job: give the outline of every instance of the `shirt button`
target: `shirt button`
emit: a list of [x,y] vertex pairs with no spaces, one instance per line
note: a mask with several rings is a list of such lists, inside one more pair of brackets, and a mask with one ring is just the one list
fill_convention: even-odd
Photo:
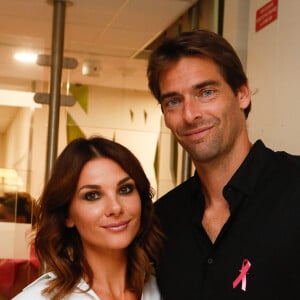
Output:
[[207,264],[212,264],[213,263],[213,259],[212,258],[208,258],[207,262],[209,263]]

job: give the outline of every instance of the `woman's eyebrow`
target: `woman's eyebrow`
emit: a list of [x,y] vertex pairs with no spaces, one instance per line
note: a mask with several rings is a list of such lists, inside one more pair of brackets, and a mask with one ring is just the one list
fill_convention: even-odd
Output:
[[131,180],[135,181],[129,176],[126,176],[126,177],[119,181],[118,184],[119,185],[121,185],[126,182]]
[[86,184],[88,185],[84,185],[80,187],[78,191],[81,191],[83,189],[97,189],[101,186],[93,184],[92,184]]

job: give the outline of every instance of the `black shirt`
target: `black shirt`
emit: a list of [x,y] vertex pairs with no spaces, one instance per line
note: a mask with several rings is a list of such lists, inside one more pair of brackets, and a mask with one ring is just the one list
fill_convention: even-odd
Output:
[[[256,141],[245,160],[223,190],[223,195],[229,203],[231,215],[221,231],[214,244],[212,244],[201,224],[204,207],[204,198],[201,191],[201,183],[197,173],[192,177],[165,195],[154,204],[166,237],[163,253],[157,275],[158,283],[164,300],[220,300],[249,299],[253,300],[300,299],[300,157],[291,155],[284,152],[275,152],[265,147],[261,141]],[[251,265],[244,278],[246,282],[246,291],[242,289],[242,280],[233,288],[233,282],[239,275],[244,260],[248,261]]]

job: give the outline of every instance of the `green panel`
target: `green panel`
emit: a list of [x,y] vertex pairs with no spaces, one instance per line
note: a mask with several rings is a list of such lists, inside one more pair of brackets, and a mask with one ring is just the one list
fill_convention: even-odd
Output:
[[79,84],[70,84],[70,91],[78,103],[87,114],[88,106],[88,86]]
[[77,138],[81,137],[85,137],[85,135],[77,124],[68,112],[67,117],[67,143],[68,143]]

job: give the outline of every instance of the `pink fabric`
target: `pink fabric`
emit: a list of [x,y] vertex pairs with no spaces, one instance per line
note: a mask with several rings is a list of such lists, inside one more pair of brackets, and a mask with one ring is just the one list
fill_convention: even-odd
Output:
[[33,247],[31,247],[30,252],[30,258],[29,260],[23,259],[5,259],[1,261],[0,262],[0,293],[6,297],[10,297],[11,291],[15,283],[16,276],[18,272],[18,270],[22,265],[30,263],[30,264],[34,269],[38,270],[40,266],[38,259],[36,255]]

